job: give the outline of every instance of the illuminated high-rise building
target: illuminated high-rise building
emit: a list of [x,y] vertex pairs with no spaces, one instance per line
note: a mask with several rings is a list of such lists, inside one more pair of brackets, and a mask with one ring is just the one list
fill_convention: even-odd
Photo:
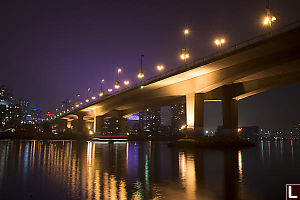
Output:
[[145,111],[141,112],[139,112],[139,130],[141,134],[150,135],[156,134],[160,134],[161,130],[161,112],[160,108],[156,108],[158,109],[146,109]]
[[105,135],[119,135],[120,133],[120,120],[116,118],[108,116],[103,118],[103,127],[102,134]]
[[171,133],[173,133],[173,134],[177,133],[182,126],[186,124],[186,103],[184,102],[180,102],[182,103],[178,103],[171,106]]
[[5,86],[3,85],[1,86],[0,87],[0,127],[4,129],[11,128],[15,128],[21,121],[21,106],[17,104],[14,103],[13,95],[11,90]]

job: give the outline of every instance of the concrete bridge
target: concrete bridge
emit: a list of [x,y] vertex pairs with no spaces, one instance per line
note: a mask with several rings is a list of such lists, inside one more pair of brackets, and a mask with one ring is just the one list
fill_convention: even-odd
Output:
[[202,133],[203,127],[204,101],[222,101],[223,128],[225,132],[233,132],[237,130],[238,126],[238,101],[255,94],[274,88],[300,81],[300,23],[295,23],[280,29],[238,44],[226,49],[223,49],[213,55],[196,60],[184,66],[179,67],[139,84],[113,94],[104,96],[98,100],[58,117],[58,119],[64,119],[68,128],[70,128],[72,123],[76,123],[78,132],[86,132],[86,127],[92,129],[96,132],[101,132],[103,124],[103,117],[108,116],[113,116],[119,119],[120,127],[120,133],[126,132],[126,117],[143,110],[150,108],[163,106],[186,100],[186,105],[187,127],[191,132],[198,133]]

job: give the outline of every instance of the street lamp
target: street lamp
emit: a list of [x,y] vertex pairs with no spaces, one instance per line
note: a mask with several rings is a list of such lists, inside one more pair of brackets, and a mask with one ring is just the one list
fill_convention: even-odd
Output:
[[126,86],[130,84],[130,81],[126,80],[124,81],[124,85],[126,85]]
[[120,69],[119,67],[117,70],[117,80],[114,87],[115,89],[119,89],[120,87],[119,75],[122,71],[121,67]]
[[156,69],[159,71],[160,71],[164,70],[164,66],[162,65],[157,65]]
[[137,76],[140,80],[141,78],[141,84],[144,77],[144,71],[142,67],[142,63],[143,65],[142,60],[144,56],[144,54],[141,54],[141,64],[138,75]]
[[101,79],[100,89],[99,94],[100,97],[104,95],[103,88],[102,87],[104,80],[105,79]]
[[121,88],[120,87],[120,81],[116,81],[114,88],[117,89]]
[[225,43],[225,39],[223,38],[219,39],[216,39],[215,42],[216,46],[221,48]]
[[87,103],[90,101],[89,92],[90,92],[90,88],[88,88],[88,94],[85,100]]
[[81,96],[78,92],[76,96],[77,98],[78,99],[74,101],[77,101],[75,103],[75,107],[79,107],[81,103],[80,100],[81,102],[80,96]]
[[180,58],[183,60],[184,60],[184,64],[186,67],[187,59],[189,59],[190,55],[189,56],[189,51],[186,46],[186,35],[189,34],[189,30],[188,29],[184,29],[184,47],[181,52]]
[[266,0],[266,15],[263,20],[263,25],[271,28],[273,22],[274,23],[276,21],[276,17],[271,15],[271,12],[269,0]]
[[108,91],[110,94],[113,90],[112,89],[108,89]]

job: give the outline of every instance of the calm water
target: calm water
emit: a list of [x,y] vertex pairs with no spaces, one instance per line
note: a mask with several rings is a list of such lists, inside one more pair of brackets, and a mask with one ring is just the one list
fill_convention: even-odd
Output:
[[239,151],[180,151],[168,148],[166,142],[117,142],[113,143],[97,142],[51,141],[30,141],[0,140],[0,199],[117,199],[170,199],[174,200],[201,199],[285,199],[285,183],[300,183],[300,141],[274,142],[259,142],[257,147]]

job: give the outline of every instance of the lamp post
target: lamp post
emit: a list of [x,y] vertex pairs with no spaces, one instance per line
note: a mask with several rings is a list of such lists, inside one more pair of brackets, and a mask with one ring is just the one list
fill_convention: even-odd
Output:
[[77,107],[79,107],[81,102],[80,101],[80,94],[79,93],[76,95],[77,99],[75,103],[75,107],[79,108]]
[[141,84],[142,82],[142,81],[144,77],[144,71],[142,67],[143,61],[142,63],[144,55],[145,54],[141,54],[141,65],[139,70],[138,77],[139,78],[141,79]]
[[263,24],[265,26],[271,31],[272,24],[276,21],[276,17],[271,15],[270,3],[269,0],[266,0],[266,16],[264,17]]
[[100,88],[99,95],[100,97],[104,95],[103,89],[103,85],[104,79],[101,79]]
[[85,100],[87,104],[90,100],[89,94],[90,90],[90,88],[88,88],[88,93],[86,99]]
[[183,61],[184,59],[184,65],[185,67],[187,63],[187,59],[190,57],[189,52],[189,51],[186,46],[186,37],[188,33],[189,35],[189,31],[188,29],[184,29],[184,48],[182,50],[180,57]]
[[119,67],[117,70],[117,79],[114,87],[115,89],[119,89],[120,87],[119,75],[122,71],[121,67],[120,69]]

